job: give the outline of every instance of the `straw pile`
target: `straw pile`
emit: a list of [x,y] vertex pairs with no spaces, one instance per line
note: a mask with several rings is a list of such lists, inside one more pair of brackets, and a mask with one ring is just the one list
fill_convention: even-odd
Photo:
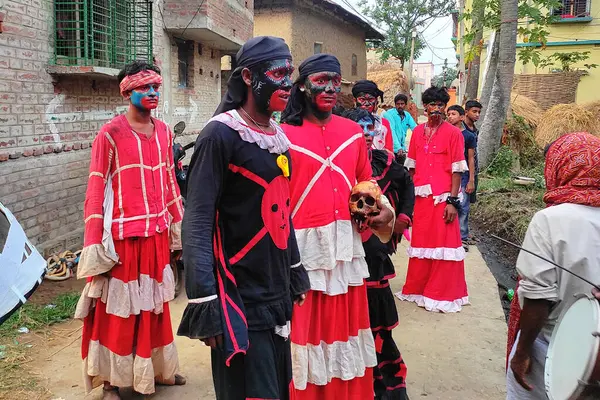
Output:
[[594,101],[596,102],[591,102],[583,104],[583,107],[587,110],[593,113],[598,121],[600,121],[600,101]]
[[384,101],[382,105],[394,106],[393,101],[394,97],[399,93],[409,94],[409,87],[407,79],[404,73],[401,69],[395,68],[385,65],[376,65],[369,68],[367,72],[367,79],[374,81],[384,93]]
[[529,126],[534,129],[537,127],[544,112],[539,106],[536,102],[525,96],[512,91],[511,96],[511,105],[513,113],[519,116],[524,119]]
[[561,104],[553,106],[543,114],[541,118],[535,133],[536,142],[543,147],[565,134],[575,132],[587,132],[598,136],[600,132],[598,129],[598,120],[596,116],[593,112],[589,111],[586,107],[572,103],[570,104]]

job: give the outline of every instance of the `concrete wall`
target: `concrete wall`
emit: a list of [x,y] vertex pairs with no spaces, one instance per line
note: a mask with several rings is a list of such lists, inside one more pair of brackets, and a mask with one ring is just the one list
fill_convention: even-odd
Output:
[[[108,77],[102,79],[75,75],[50,76],[45,69],[52,55],[54,31],[52,2],[37,0],[4,0],[3,30],[0,34],[0,201],[12,211],[25,229],[28,236],[41,252],[51,253],[81,246],[83,227],[83,203],[87,182],[91,142],[102,125],[116,115],[125,111],[127,106],[120,96],[116,79]],[[198,43],[194,44],[194,54],[192,74],[193,87],[183,89],[178,87],[177,48],[173,39],[165,32],[158,6],[160,2],[154,2],[153,52],[156,63],[162,70],[164,82],[161,95],[161,103],[155,115],[172,125],[183,119],[187,124],[186,135],[178,140],[184,144],[194,140],[196,135],[215,110],[221,98],[220,51],[203,46],[202,55],[198,54]],[[246,25],[237,27],[238,31],[248,30]],[[220,2],[210,0],[211,7]]]
[[[366,78],[367,67],[365,33],[358,27],[337,19],[333,16],[327,16],[315,9],[296,5],[292,8],[274,9],[263,9],[255,11],[255,23],[254,32],[255,36],[262,35],[271,35],[284,38],[290,46],[296,68],[305,59],[314,54],[314,42],[322,42],[322,52],[332,54],[339,58],[342,68],[342,75],[345,80],[353,81]],[[352,54],[357,54],[357,75],[351,74]]]

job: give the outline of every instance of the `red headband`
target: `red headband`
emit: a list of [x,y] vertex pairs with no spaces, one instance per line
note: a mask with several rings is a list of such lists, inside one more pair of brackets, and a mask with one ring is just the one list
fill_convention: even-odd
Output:
[[163,81],[160,75],[154,71],[150,70],[144,70],[132,75],[128,75],[121,81],[120,86],[120,91],[121,95],[125,97],[124,93],[149,84],[156,84],[161,85]]

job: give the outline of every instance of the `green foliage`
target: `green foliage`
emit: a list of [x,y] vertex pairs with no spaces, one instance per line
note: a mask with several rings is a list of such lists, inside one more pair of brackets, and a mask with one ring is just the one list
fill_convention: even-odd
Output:
[[517,157],[511,148],[507,146],[502,146],[490,164],[484,172],[491,176],[509,178],[512,174],[512,168]]
[[445,87],[449,88],[454,80],[458,78],[458,69],[450,67],[446,69],[444,73],[436,75],[432,78],[432,85],[439,87]]
[[[382,62],[392,57],[399,59],[403,65],[410,59],[412,36],[413,30],[424,29],[433,19],[449,15],[455,6],[455,2],[451,0],[380,0],[371,5],[366,0],[362,0],[360,4],[363,12],[377,23],[386,32],[386,37],[383,41],[375,42],[373,46],[379,55]],[[415,39],[414,57],[417,58],[425,47],[425,43],[418,35]]]
[[543,168],[544,158],[542,149],[539,148],[535,140],[534,132],[530,125],[521,117],[513,113],[513,117],[507,120],[504,131],[506,140],[517,155],[522,170],[537,170],[541,164],[543,176]]
[[27,302],[0,326],[0,336],[13,336],[17,334],[17,328],[26,327],[31,330],[36,330],[72,318],[80,295],[79,293],[66,293],[58,296],[54,299],[52,303],[56,307],[50,307]]

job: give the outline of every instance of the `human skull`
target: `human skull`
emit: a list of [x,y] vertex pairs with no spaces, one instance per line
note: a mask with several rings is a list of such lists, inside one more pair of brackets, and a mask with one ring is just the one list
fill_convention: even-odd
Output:
[[369,181],[364,181],[359,183],[352,189],[349,204],[352,217],[359,223],[364,222],[368,216],[378,214],[380,211],[377,204],[381,196],[381,191],[378,185]]

